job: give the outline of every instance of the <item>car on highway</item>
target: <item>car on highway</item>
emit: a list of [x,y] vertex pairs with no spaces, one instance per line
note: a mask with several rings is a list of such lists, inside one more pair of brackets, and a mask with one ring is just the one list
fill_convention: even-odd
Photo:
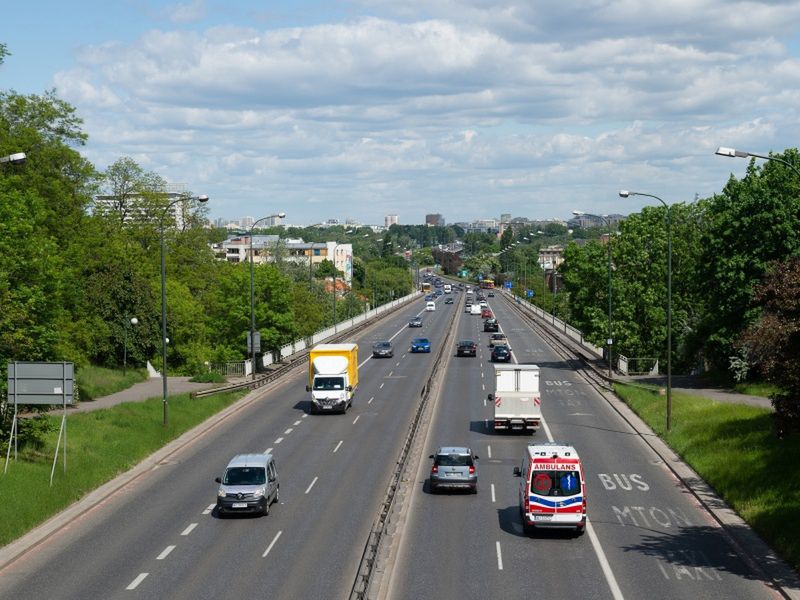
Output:
[[465,305],[465,311],[463,312],[470,313],[471,311],[471,303],[467,302]]
[[498,345],[493,346],[490,359],[493,362],[511,362],[511,349],[506,345]]
[[490,336],[489,343],[489,347],[491,348],[497,345],[508,345],[508,341],[506,337],[503,333],[494,333]]
[[481,300],[479,304],[480,308],[483,309],[488,308],[488,304],[485,300]]
[[435,311],[436,309],[436,303],[432,301],[430,301],[426,303],[425,311]]
[[481,318],[487,319],[493,317],[492,311],[487,307],[488,308],[483,308],[481,312]]
[[484,332],[495,332],[499,331],[499,324],[496,318],[492,317],[492,318],[485,319],[483,328]]
[[431,353],[431,344],[429,339],[425,338],[414,338],[411,343],[410,348],[410,353]]
[[477,494],[478,478],[476,463],[479,457],[473,454],[470,448],[458,446],[442,446],[435,453],[429,456],[433,461],[429,478],[431,494],[444,489],[459,490],[466,490]]
[[495,297],[495,296],[494,292],[490,291],[487,293],[487,297]]
[[431,301],[435,299],[435,295],[433,294],[427,294],[424,299],[426,300],[424,301]]
[[470,356],[475,357],[477,354],[477,345],[475,341],[469,340],[462,340],[457,343],[457,356]]
[[421,327],[423,326],[423,321],[421,317],[419,316],[413,316],[409,321],[408,325],[410,328]]
[[452,297],[449,297],[445,299],[444,303],[449,305],[454,303],[454,301]]
[[393,348],[391,342],[387,341],[378,341],[373,344],[372,349],[372,356],[376,358],[389,358],[393,357]]
[[266,516],[269,512],[271,504],[279,501],[279,485],[276,466],[272,454],[241,454],[233,457],[229,462],[222,477],[214,478],[219,485],[216,505],[217,515],[221,517],[226,514],[243,513],[254,513]]

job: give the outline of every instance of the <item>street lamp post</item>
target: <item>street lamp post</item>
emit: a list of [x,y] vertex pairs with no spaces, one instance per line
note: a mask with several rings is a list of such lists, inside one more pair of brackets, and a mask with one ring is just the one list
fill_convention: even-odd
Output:
[[671,229],[671,210],[664,200],[655,195],[625,190],[620,190],[619,196],[623,198],[627,198],[631,196],[638,196],[649,197],[657,200],[665,207],[666,215],[668,250],[667,277],[668,287],[667,320],[667,403],[666,428],[668,432],[671,430],[672,420],[672,412],[671,393],[672,389],[671,380],[672,368],[671,370],[672,340],[672,312],[671,308],[672,292],[672,252]]
[[251,361],[251,369],[252,379],[256,380],[255,340],[255,325],[254,302],[254,271],[253,248],[253,231],[258,223],[270,219],[277,217],[283,219],[286,213],[282,212],[261,218],[254,222],[249,229],[249,256],[250,278],[250,339]]
[[138,324],[138,319],[135,317],[129,318],[124,319],[124,340],[123,363],[123,375],[126,376],[127,366],[127,348],[128,324],[134,325],[134,326]]
[[792,169],[796,174],[800,176],[800,170],[793,164],[781,158],[775,156],[763,155],[720,146],[715,153],[717,155],[735,158],[743,158],[752,157],[781,163]]
[[201,203],[205,203],[209,199],[207,195],[200,195],[193,197],[184,197],[178,198],[169,203],[164,209],[160,218],[160,245],[161,279],[161,310],[162,332],[162,378],[163,396],[162,400],[163,408],[163,424],[165,427],[168,423],[168,401],[167,397],[168,393],[167,372],[167,322],[166,299],[166,279],[164,221],[170,208],[179,202],[190,200],[196,200]]
[[609,380],[613,382],[612,353],[613,342],[612,333],[612,263],[611,240],[611,222],[608,215],[594,215],[577,210],[573,210],[573,215],[580,216],[584,215],[596,218],[600,218],[607,224],[609,235],[607,246],[608,266],[608,326],[607,330],[608,374]]

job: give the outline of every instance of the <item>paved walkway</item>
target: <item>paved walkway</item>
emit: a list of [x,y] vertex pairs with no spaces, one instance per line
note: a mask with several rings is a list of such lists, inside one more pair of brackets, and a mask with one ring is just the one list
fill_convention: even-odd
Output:
[[[703,397],[720,402],[744,404],[756,407],[772,410],[772,404],[770,398],[742,394],[715,384],[699,376],[672,375],[672,388],[674,392]],[[618,376],[619,380],[628,382],[655,385],[666,387],[667,383],[667,376],[645,376]]]
[[[163,398],[163,380],[159,377],[149,379],[135,384],[129,388],[106,396],[87,401],[83,401],[68,407],[68,412],[86,412],[108,408],[115,405],[128,402],[144,401],[150,398]],[[212,388],[225,384],[207,383],[194,383],[190,381],[190,377],[173,376],[168,378],[168,396]],[[229,378],[228,383],[237,383],[242,378]],[[64,410],[59,407],[50,412],[60,412]]]

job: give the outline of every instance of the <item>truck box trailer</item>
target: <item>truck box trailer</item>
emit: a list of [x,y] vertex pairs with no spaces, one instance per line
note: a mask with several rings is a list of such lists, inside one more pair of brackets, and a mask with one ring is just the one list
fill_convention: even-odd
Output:
[[309,353],[309,362],[308,383],[305,390],[311,393],[311,413],[338,411],[344,413],[352,404],[352,399],[358,384],[358,346],[354,343],[343,343],[341,344],[320,344],[311,349]]
[[495,364],[495,392],[488,395],[488,399],[494,403],[494,429],[501,431],[513,430],[528,431],[535,431],[541,425],[541,400],[539,384],[539,367],[535,365],[505,364]]

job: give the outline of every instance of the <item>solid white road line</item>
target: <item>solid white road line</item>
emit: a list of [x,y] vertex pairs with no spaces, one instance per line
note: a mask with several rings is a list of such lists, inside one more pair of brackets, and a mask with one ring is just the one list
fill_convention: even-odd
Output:
[[282,534],[282,531],[278,531],[277,533],[263,554],[262,557],[266,557]]
[[333,453],[336,453],[341,446],[343,442],[343,440],[340,440],[336,446],[333,451]]
[[495,503],[496,501],[495,490],[495,485],[493,484],[491,484],[491,499],[492,503]]
[[157,560],[162,560],[166,558],[175,548],[177,546],[173,545],[168,545],[156,559]]
[[284,435],[286,435],[290,434],[293,430],[293,428],[287,428],[289,429],[285,430]]
[[126,588],[126,590],[133,590],[150,574],[145,572],[146,573],[140,573]]
[[272,453],[273,449],[272,446],[264,451],[264,454],[268,454]]
[[500,542],[496,540],[496,544],[497,562],[498,570],[503,570],[503,566],[501,549]]
[[276,439],[274,443],[276,444],[280,444],[283,440],[284,438],[282,437],[280,437]]
[[199,523],[191,523],[181,534],[181,536],[188,536],[194,529],[198,524]]
[[319,477],[315,477],[309,485],[305,492],[305,494],[308,494],[311,490],[317,481]]
[[587,517],[586,527],[586,531],[588,535],[601,566],[603,572],[612,594],[615,600],[623,600],[623,596],[600,543]]
[[353,425],[359,420],[360,416],[359,414],[358,417],[357,415],[353,422]]

